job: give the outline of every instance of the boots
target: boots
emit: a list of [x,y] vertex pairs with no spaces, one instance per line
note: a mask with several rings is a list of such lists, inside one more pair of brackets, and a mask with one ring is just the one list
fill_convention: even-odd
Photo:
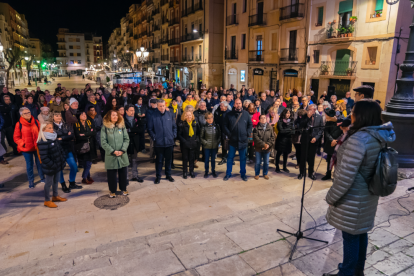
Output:
[[215,178],[217,178],[217,175],[215,171],[212,171],[212,176]]
[[86,178],[82,179],[82,182],[80,183],[85,184],[89,185],[93,183],[94,182],[92,182],[88,179],[84,179]]
[[88,181],[94,183],[92,182],[96,182],[89,176],[87,179]]
[[57,208],[58,206],[54,203],[51,201],[45,201],[44,204],[44,206],[51,208]]
[[63,182],[61,183],[62,191],[65,193],[70,193],[71,192],[70,188],[67,187],[65,182]]
[[69,187],[71,190],[74,189],[82,189],[83,187],[79,185],[76,185],[76,182],[68,182],[70,183]]
[[52,202],[64,202],[68,200],[65,198],[59,197],[61,196],[55,196],[57,197],[52,197]]
[[320,179],[324,181],[327,180],[331,179],[331,171],[327,171],[326,175],[322,178]]

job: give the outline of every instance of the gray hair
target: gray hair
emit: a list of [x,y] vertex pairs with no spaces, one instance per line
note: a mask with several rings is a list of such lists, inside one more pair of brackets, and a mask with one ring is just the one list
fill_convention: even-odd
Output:
[[23,107],[19,109],[19,112],[21,116],[23,112],[25,110],[29,110],[30,112],[30,109],[26,107]]
[[244,106],[247,102],[248,104],[252,103],[249,99],[245,99],[247,100],[244,100],[243,104]]
[[224,101],[225,102],[221,102],[220,105],[224,105],[227,109],[229,106],[228,102]]
[[310,92],[312,96],[314,93],[315,92],[311,90]]
[[329,106],[327,107],[331,108],[331,106],[329,102],[327,101],[325,101],[321,104],[324,106]]
[[313,109],[317,110],[317,105],[315,104],[311,104],[311,106],[310,104],[308,108],[315,108]]
[[162,99],[158,99],[157,101],[157,105],[159,103],[164,103],[166,102]]

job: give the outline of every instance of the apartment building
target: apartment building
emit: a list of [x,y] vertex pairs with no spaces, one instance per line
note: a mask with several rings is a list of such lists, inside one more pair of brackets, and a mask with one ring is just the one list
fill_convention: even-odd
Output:
[[4,49],[10,48],[13,44],[12,36],[9,34],[11,33],[10,31],[11,27],[8,24],[4,15],[2,14],[0,14],[0,42],[2,45]]
[[224,77],[225,88],[233,84],[236,89],[241,89],[242,85],[254,88],[258,93],[269,89],[285,91],[295,88],[303,92],[306,66],[306,11],[306,1],[298,0],[276,0],[272,1],[260,0],[239,0],[235,1],[228,1],[225,7],[225,18],[224,61],[225,70]]
[[85,47],[86,53],[85,51],[86,59],[86,68],[92,69],[92,67],[96,68],[97,69],[102,69],[102,65],[100,63],[103,59],[103,50],[102,37],[99,36],[99,37],[92,34],[85,34]]
[[334,92],[342,99],[346,92],[350,90],[353,98],[352,88],[365,84],[371,85],[375,89],[374,98],[381,101],[382,108],[393,95],[398,68],[397,64],[403,62],[407,46],[407,39],[409,35],[409,29],[414,13],[409,1],[402,1],[390,7],[385,0],[313,0],[309,6],[308,12],[309,36],[308,57],[306,84],[307,90],[311,89],[320,95],[323,91]]

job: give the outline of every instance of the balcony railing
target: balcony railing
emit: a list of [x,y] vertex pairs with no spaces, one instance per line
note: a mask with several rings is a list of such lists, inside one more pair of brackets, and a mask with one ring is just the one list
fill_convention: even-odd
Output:
[[263,14],[258,14],[250,16],[249,17],[249,26],[264,25],[266,25],[266,20],[267,16],[264,12]]
[[168,62],[169,58],[169,55],[161,55],[161,60],[163,61],[167,60]]
[[154,33],[156,31],[160,31],[160,26],[158,25],[154,25],[153,28]]
[[232,14],[234,15],[227,16],[226,24],[227,26],[234,25],[238,24],[238,15],[236,14]]
[[183,35],[181,39],[181,42],[185,42],[195,40],[202,38],[203,38],[203,32],[199,32],[201,31],[194,33],[194,32]]
[[154,63],[160,63],[161,58],[160,60],[160,58],[155,58],[153,59]]
[[168,36],[166,36],[162,38],[161,43],[162,44],[168,44],[169,40]]
[[170,62],[173,63],[178,63],[179,61],[179,57],[177,56],[171,56],[170,58]]
[[161,6],[162,6],[169,3],[169,0],[161,0]]
[[152,48],[155,49],[159,49],[160,47],[160,43],[154,43]]
[[180,44],[180,39],[178,36],[177,38],[173,38],[169,40],[168,45],[170,46]]
[[238,58],[238,54],[237,50],[226,50],[225,53],[225,59],[228,60],[237,60]]
[[295,4],[283,7],[280,10],[280,16],[279,20],[284,20],[292,18],[303,18],[304,16],[304,12],[305,8],[303,3],[298,3],[296,4]]
[[154,15],[159,14],[160,13],[160,9],[158,8],[157,7],[154,11]]
[[142,37],[147,36],[148,32],[147,34],[147,31],[142,31],[144,32],[141,32]]
[[298,61],[298,48],[284,48],[280,50],[280,61]]
[[249,51],[249,61],[258,62],[263,62],[264,60],[264,50],[252,50],[254,51]]
[[199,55],[195,55],[195,61],[197,62],[201,62],[202,60],[201,54],[197,54]]
[[199,10],[203,10],[202,0],[201,2],[201,0],[199,1],[195,1],[194,6],[192,6],[187,9],[187,14],[185,15],[189,15]]
[[180,19],[176,17],[172,17],[174,18],[170,18],[169,22],[169,26],[172,26],[180,23]]
[[321,62],[320,71],[320,75],[325,76],[355,76],[356,70],[357,61],[323,61]]

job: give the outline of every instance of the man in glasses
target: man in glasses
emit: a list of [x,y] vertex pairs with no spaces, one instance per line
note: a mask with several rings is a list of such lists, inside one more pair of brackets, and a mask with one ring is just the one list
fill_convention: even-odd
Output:
[[308,96],[303,96],[302,98],[302,102],[301,109],[303,109],[307,111],[308,111],[309,104],[309,100]]

